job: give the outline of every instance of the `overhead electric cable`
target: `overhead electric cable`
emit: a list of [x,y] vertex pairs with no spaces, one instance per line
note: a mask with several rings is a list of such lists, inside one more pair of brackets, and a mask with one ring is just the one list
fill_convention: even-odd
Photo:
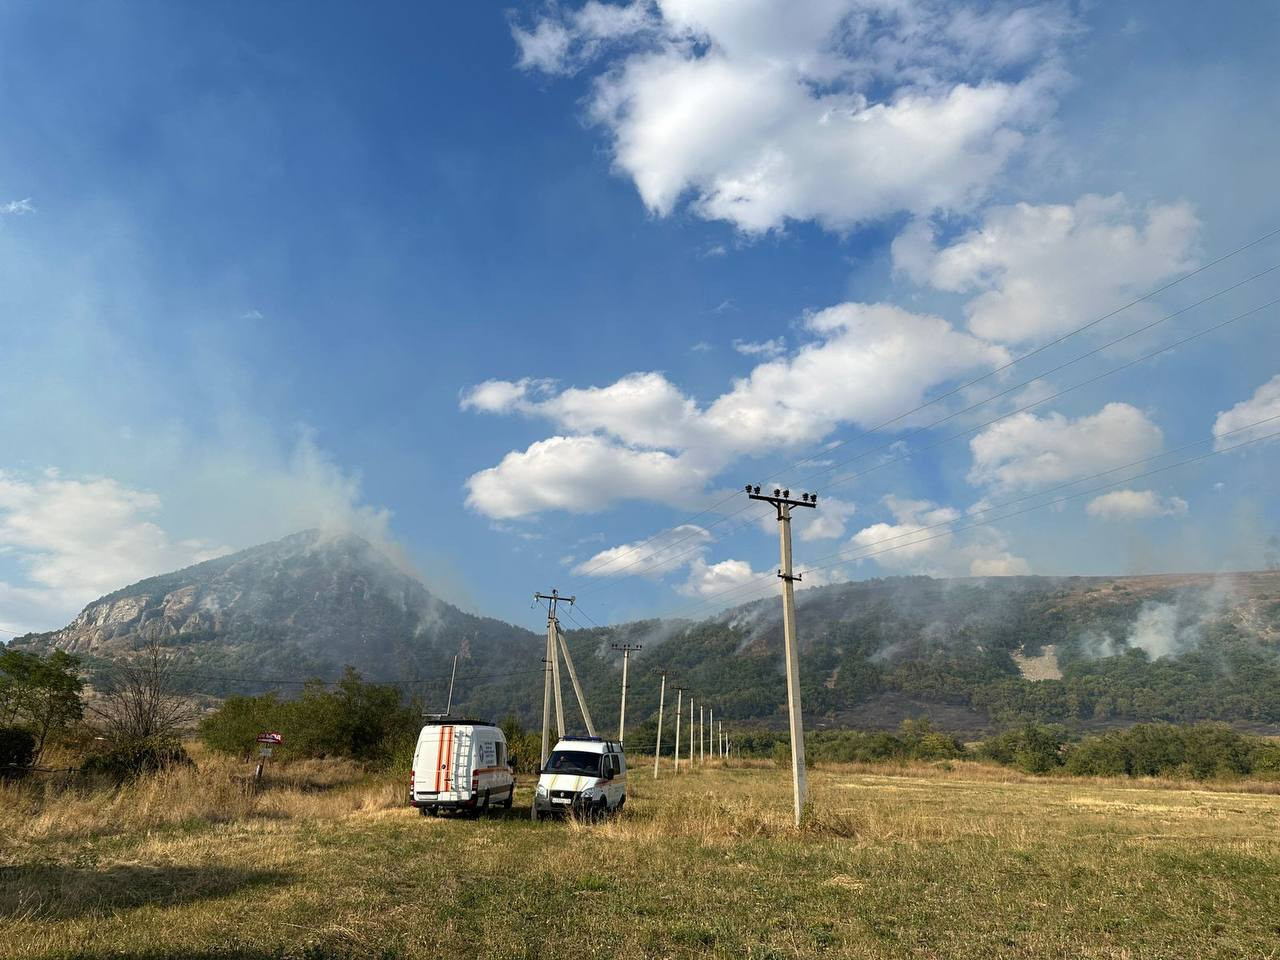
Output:
[[[1075,484],[1167,456],[1179,450],[1209,442],[1219,442],[1223,437],[1245,432],[1280,419],[1279,415],[1254,422],[1229,432],[1089,476],[951,519],[919,527],[907,533],[881,539],[848,551],[842,551],[819,558],[818,562],[803,565],[802,574],[852,560],[862,559],[913,546],[979,526],[986,526],[1049,506],[1056,506],[1069,501],[1124,485],[1266,440],[1280,437],[1280,431],[1272,432],[1119,480],[1037,504],[993,518],[973,522],[927,537],[864,553],[858,551],[891,543],[930,529],[957,524],[968,517],[983,514]],[[729,594],[774,583],[775,575],[765,575],[747,583],[710,594],[702,601],[676,610],[670,616],[704,607]]]
[[[1023,382],[1016,384],[962,409],[953,412],[890,442],[860,453],[798,482],[796,486],[805,486],[809,480],[865,456],[884,450],[1020,389],[1091,356],[1095,355],[1242,285],[1279,269],[1279,263],[1178,311],[1161,317]],[[916,453],[932,449],[1059,398],[1068,393],[1160,355],[1240,320],[1280,303],[1280,297],[1177,340],[1160,348],[1044,397],[920,448]],[[629,568],[662,554],[659,564],[668,564],[703,548],[702,542],[675,555],[666,555],[666,550],[697,535],[690,533],[648,555],[601,576],[616,577]],[[816,492],[825,492],[887,466],[909,459],[910,454],[903,454],[880,462],[872,467],[833,481]],[[727,531],[730,535],[755,524],[756,520],[751,519]],[[744,511],[745,506],[716,522],[723,522]],[[607,585],[596,594],[602,593],[614,585]],[[632,575],[643,574],[647,568],[643,568]]]
[[[886,421],[862,432],[867,435],[906,418],[992,376],[1041,353],[1121,313],[1126,310],[1182,283],[1280,234],[1280,228],[1276,228],[1239,246],[1164,284],[1155,288],[1111,311],[1063,334],[1053,340],[1011,360],[999,367],[970,380]],[[581,576],[591,576],[598,570],[626,557],[647,545],[667,531],[676,529],[704,516],[736,498],[739,494],[736,490],[675,525],[663,529],[635,544],[624,552],[581,571]],[[833,446],[795,461],[791,465],[769,475],[771,479],[825,454],[848,441],[840,440]],[[712,525],[742,512],[745,506],[716,521]]]

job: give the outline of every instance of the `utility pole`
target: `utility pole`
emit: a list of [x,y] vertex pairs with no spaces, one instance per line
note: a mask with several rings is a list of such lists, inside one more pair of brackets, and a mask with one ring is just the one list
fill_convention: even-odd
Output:
[[699,734],[698,741],[699,763],[705,765],[705,731],[706,709],[705,705],[700,705],[698,730]]
[[782,583],[784,640],[793,777],[794,818],[796,827],[800,826],[807,790],[806,781],[804,739],[800,688],[798,672],[798,644],[796,633],[794,590],[793,583],[802,577],[793,574],[791,538],[791,507],[816,508],[817,494],[802,493],[799,500],[792,499],[789,490],[774,489],[771,496],[760,492],[760,486],[746,485],[749,499],[767,502],[775,507],[779,525],[781,566],[777,574]]
[[675,738],[674,742],[675,746],[674,757],[675,755],[674,771],[678,776],[679,768],[680,740],[680,727],[682,712],[682,698],[684,687],[676,687],[678,695],[676,715],[675,734]]
[[689,741],[688,763],[691,772],[692,771],[694,762],[695,746],[694,736],[695,726],[694,698],[691,693],[690,704]]
[[446,717],[451,714],[451,706],[454,687],[454,683],[456,676],[456,668],[459,655],[455,654],[453,658],[453,663],[449,687],[447,707],[445,713]]
[[558,624],[556,632],[559,637],[559,642],[576,696],[587,728],[588,735],[593,737],[597,735],[582,688],[578,679],[565,637],[558,629]]
[[561,700],[558,673],[558,657],[556,649],[557,622],[556,615],[558,602],[575,603],[575,597],[561,597],[554,588],[550,594],[534,593],[535,602],[546,601],[548,606],[546,665],[544,673],[544,698],[540,769],[545,768],[550,751],[549,735],[552,688],[554,683],[560,732],[563,736],[563,709]]
[[625,643],[621,644],[611,644],[611,649],[623,651],[622,686],[618,740],[620,744],[624,741],[626,701],[628,685],[627,681],[629,656],[631,652],[641,650],[643,645],[637,644],[633,645]]
[[659,711],[656,738],[655,747],[654,770],[654,779],[658,779],[659,769],[659,763],[663,714],[665,694],[665,673],[663,673],[661,678]]
[[707,743],[711,751],[714,760],[716,753],[714,745],[715,724],[713,707],[709,712],[709,725],[707,733]]

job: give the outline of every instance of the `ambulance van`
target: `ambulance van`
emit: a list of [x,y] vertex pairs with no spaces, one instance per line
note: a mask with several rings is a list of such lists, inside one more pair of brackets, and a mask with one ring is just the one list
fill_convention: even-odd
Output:
[[549,815],[572,813],[595,817],[624,808],[626,797],[626,762],[621,743],[596,737],[566,737],[557,743],[540,775],[535,794],[533,812],[536,820]]
[[416,745],[410,781],[409,802],[424,816],[435,816],[443,812],[480,812],[489,810],[492,806],[511,807],[515,788],[512,758],[508,755],[505,737],[500,728],[490,722],[442,717],[430,719],[421,731]]

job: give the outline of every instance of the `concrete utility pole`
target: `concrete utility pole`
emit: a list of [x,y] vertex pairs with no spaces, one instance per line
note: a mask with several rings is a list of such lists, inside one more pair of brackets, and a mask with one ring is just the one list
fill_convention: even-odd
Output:
[[633,645],[625,643],[621,644],[611,644],[611,649],[623,651],[622,686],[618,740],[620,744],[624,741],[626,701],[628,685],[627,681],[629,656],[631,652],[641,650],[643,645],[637,644]]
[[659,711],[655,747],[654,770],[654,779],[658,779],[659,769],[659,763],[664,702],[665,696],[665,672],[661,678]]
[[576,696],[588,731],[588,735],[593,737],[597,735],[582,688],[578,679],[565,637],[557,628],[556,632],[559,638],[559,642]]
[[749,499],[767,502],[775,507],[779,525],[781,566],[777,574],[782,583],[784,640],[793,777],[794,813],[795,826],[800,826],[807,789],[806,782],[803,722],[798,667],[798,644],[796,633],[794,590],[793,583],[802,577],[793,574],[791,538],[791,507],[816,508],[817,494],[802,493],[800,501],[792,499],[789,490],[774,489],[771,496],[760,492],[760,486],[746,485]]
[[676,715],[675,734],[675,738],[674,742],[675,746],[674,756],[675,756],[674,770],[677,775],[679,771],[680,737],[680,727],[682,712],[682,696],[684,688],[680,687],[676,687],[678,695]]
[[695,722],[694,699],[691,694],[690,705],[689,738],[689,746],[688,761],[690,770],[692,771],[694,762],[695,746]]
[[449,688],[447,704],[445,714],[447,718],[451,713],[451,706],[454,687],[454,683],[456,676],[456,669],[458,658],[456,653],[453,659],[453,663]]
[[698,745],[699,755],[699,764],[705,764],[705,731],[706,709],[705,705],[701,705],[699,712],[699,723],[698,727],[699,735],[699,741]]
[[561,597],[554,588],[550,594],[534,593],[535,602],[546,601],[548,606],[547,639],[544,678],[544,698],[540,769],[545,768],[550,751],[549,733],[550,727],[550,713],[553,683],[555,688],[561,734],[563,734],[563,711],[560,695],[558,677],[558,656],[556,650],[557,621],[556,616],[558,602],[574,603],[575,597]]
[[715,759],[716,754],[714,742],[715,727],[714,712],[713,708],[709,710],[709,725],[706,738],[708,747],[710,748],[713,759]]

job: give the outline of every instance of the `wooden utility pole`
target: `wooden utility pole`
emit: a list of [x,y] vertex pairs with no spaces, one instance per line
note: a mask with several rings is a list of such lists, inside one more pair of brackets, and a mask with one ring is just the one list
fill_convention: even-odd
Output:
[[680,727],[682,712],[682,697],[684,688],[680,687],[676,687],[678,696],[677,705],[675,731],[674,771],[678,776],[679,768],[680,742]]
[[642,645],[638,644],[633,645],[624,643],[622,644],[611,644],[611,649],[623,651],[622,686],[618,740],[620,744],[624,741],[626,701],[628,686],[627,682],[629,653],[642,649]]
[[665,672],[661,678],[659,711],[655,747],[654,770],[654,778],[657,779],[659,774],[659,764],[664,703],[665,695]]
[[550,751],[549,733],[550,729],[550,713],[553,684],[557,703],[557,715],[561,736],[564,732],[563,708],[560,693],[556,640],[558,623],[556,618],[557,606],[559,602],[575,603],[575,597],[561,597],[554,588],[550,594],[534,593],[535,602],[546,601],[548,606],[547,639],[544,678],[544,698],[540,769],[545,768]]
[[796,636],[795,604],[793,583],[802,578],[792,572],[791,507],[816,508],[817,494],[802,493],[799,500],[792,499],[789,490],[774,489],[771,495],[761,494],[759,486],[746,485],[749,499],[767,502],[775,506],[779,527],[781,564],[778,574],[782,584],[784,641],[793,778],[794,818],[796,827],[800,826],[807,791],[805,765],[804,735],[798,665],[798,642]]

